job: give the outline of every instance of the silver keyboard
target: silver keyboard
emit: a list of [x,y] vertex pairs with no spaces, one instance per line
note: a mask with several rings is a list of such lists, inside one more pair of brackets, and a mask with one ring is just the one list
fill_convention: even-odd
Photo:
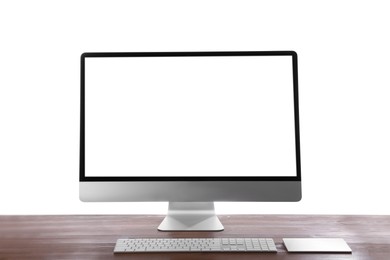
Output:
[[166,239],[162,238],[140,238],[134,239],[128,238],[130,239],[118,239],[114,249],[114,253],[124,253],[171,252],[278,252],[272,238],[176,238],[170,238]]

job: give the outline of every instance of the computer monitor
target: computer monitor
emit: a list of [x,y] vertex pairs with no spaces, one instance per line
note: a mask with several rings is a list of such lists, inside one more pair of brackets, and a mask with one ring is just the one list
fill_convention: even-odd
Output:
[[215,214],[214,201],[299,201],[301,197],[301,184],[299,126],[297,54],[293,51],[244,51],[240,52],[140,52],[118,53],[82,53],[81,58],[80,186],[80,200],[85,201],[113,202],[150,201],[169,201],[168,214],[158,229],[163,231],[184,230],[224,230],[222,225]]

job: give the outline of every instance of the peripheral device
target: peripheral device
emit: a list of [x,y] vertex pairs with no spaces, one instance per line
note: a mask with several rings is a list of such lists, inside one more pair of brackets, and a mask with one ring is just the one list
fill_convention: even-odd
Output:
[[114,253],[131,253],[154,252],[278,252],[272,238],[231,238],[223,237],[225,238],[171,238],[167,239],[147,238],[143,239],[139,238],[135,239],[118,239],[114,249]]
[[221,52],[170,52],[82,53],[81,58],[80,160],[79,193],[81,201],[94,202],[169,201],[168,214],[158,229],[163,231],[188,230],[216,231],[224,229],[215,213],[214,202],[265,201],[299,201],[301,197],[301,181],[298,88],[298,58],[294,51],[227,51]]
[[340,238],[283,238],[284,245],[285,245],[288,252],[294,252],[299,253],[297,252],[314,253],[352,253],[351,249],[345,241],[344,239]]

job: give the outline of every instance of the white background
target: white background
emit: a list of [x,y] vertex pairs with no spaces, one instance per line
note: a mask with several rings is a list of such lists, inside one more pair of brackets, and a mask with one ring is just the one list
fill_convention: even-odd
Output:
[[0,178],[0,214],[140,213],[165,213],[167,203],[83,203],[78,200],[79,78],[79,55],[86,51],[173,51],[238,50],[296,50],[299,56],[299,69],[303,194],[303,201],[296,203],[217,203],[217,213],[318,213],[341,214],[389,214],[390,134],[390,37],[388,33],[390,21],[388,1],[256,1],[201,0],[191,1],[6,1],[0,1]]
[[85,176],[296,176],[293,75],[292,55],[287,56],[193,57],[155,57],[85,58]]

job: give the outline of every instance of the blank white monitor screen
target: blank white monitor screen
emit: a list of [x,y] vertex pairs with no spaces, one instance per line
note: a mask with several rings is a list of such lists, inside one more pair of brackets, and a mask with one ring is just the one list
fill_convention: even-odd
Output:
[[133,177],[206,176],[226,177],[265,176],[297,176],[296,169],[294,111],[292,56],[233,56],[179,57],[86,57],[85,62],[85,177],[102,176],[106,177],[125,176]]

